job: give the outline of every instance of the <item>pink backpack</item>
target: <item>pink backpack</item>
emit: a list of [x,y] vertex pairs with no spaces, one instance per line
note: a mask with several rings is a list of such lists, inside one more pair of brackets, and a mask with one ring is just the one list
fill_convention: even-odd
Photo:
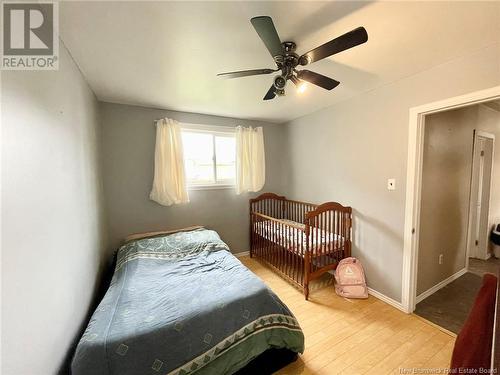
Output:
[[364,271],[362,266],[359,260],[353,257],[349,257],[341,260],[336,268],[335,277],[335,287],[336,293],[340,296],[348,298],[368,298],[368,291]]

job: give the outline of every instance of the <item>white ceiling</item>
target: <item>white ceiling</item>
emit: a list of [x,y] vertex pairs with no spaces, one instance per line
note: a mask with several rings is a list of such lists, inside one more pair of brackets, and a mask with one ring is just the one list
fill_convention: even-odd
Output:
[[[281,122],[302,116],[358,94],[392,82],[500,41],[500,2],[445,2],[335,2],[67,2],[60,5],[60,30],[62,38],[100,100],[216,115]],[[273,67],[273,61],[249,21],[252,16],[271,15],[282,41],[291,40],[297,42],[299,55],[358,26],[364,26],[370,35],[367,43],[311,65],[307,68],[340,80],[341,85],[330,92],[310,85],[304,94],[298,95],[289,82],[286,96],[265,102],[261,100],[272,83],[272,75],[258,76],[229,80],[217,78],[216,73],[236,70]]]

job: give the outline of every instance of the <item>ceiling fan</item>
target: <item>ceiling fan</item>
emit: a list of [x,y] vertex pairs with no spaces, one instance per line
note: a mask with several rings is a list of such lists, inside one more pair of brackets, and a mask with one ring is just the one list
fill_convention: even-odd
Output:
[[263,99],[268,100],[285,95],[285,87],[288,80],[292,81],[297,87],[300,93],[305,90],[305,84],[301,81],[306,81],[328,90],[335,88],[340,82],[333,79],[306,69],[300,70],[295,69],[299,65],[304,66],[320,60],[366,42],[368,38],[367,32],[363,27],[359,27],[332,40],[300,56],[295,53],[296,47],[296,43],[288,41],[281,42],[271,17],[267,16],[259,16],[251,19],[251,22],[257,33],[267,48],[277,65],[277,69],[257,69],[231,72],[216,74],[219,76],[227,78],[236,78],[257,75],[270,74],[281,70],[281,73],[274,78],[273,84],[265,95]]

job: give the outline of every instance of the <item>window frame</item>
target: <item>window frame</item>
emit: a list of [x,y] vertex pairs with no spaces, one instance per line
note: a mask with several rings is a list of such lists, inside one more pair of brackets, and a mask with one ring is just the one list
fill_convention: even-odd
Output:
[[187,181],[187,190],[200,190],[223,189],[232,189],[236,187],[236,174],[233,180],[223,180],[220,182],[217,181],[217,166],[216,143],[216,137],[228,137],[235,138],[236,131],[236,127],[197,124],[181,123],[181,132],[203,133],[212,135],[213,149],[213,154],[212,158],[213,164],[213,176],[216,182],[212,183],[202,183],[198,184]]

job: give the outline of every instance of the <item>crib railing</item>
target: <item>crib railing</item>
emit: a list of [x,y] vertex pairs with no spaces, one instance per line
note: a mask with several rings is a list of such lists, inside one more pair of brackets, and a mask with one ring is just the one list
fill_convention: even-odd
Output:
[[258,197],[250,200],[250,211],[263,214],[278,219],[288,219],[300,223],[304,223],[307,213],[314,210],[318,205],[315,204],[286,199],[284,196],[280,196],[273,193],[264,193]]
[[272,193],[266,193],[250,201],[250,237],[251,243],[250,254],[262,259],[281,274],[303,288],[307,300],[309,289],[309,281],[319,277],[324,273],[335,268],[341,259],[351,255],[351,208],[334,202],[325,203],[319,206],[311,203],[290,200]]

